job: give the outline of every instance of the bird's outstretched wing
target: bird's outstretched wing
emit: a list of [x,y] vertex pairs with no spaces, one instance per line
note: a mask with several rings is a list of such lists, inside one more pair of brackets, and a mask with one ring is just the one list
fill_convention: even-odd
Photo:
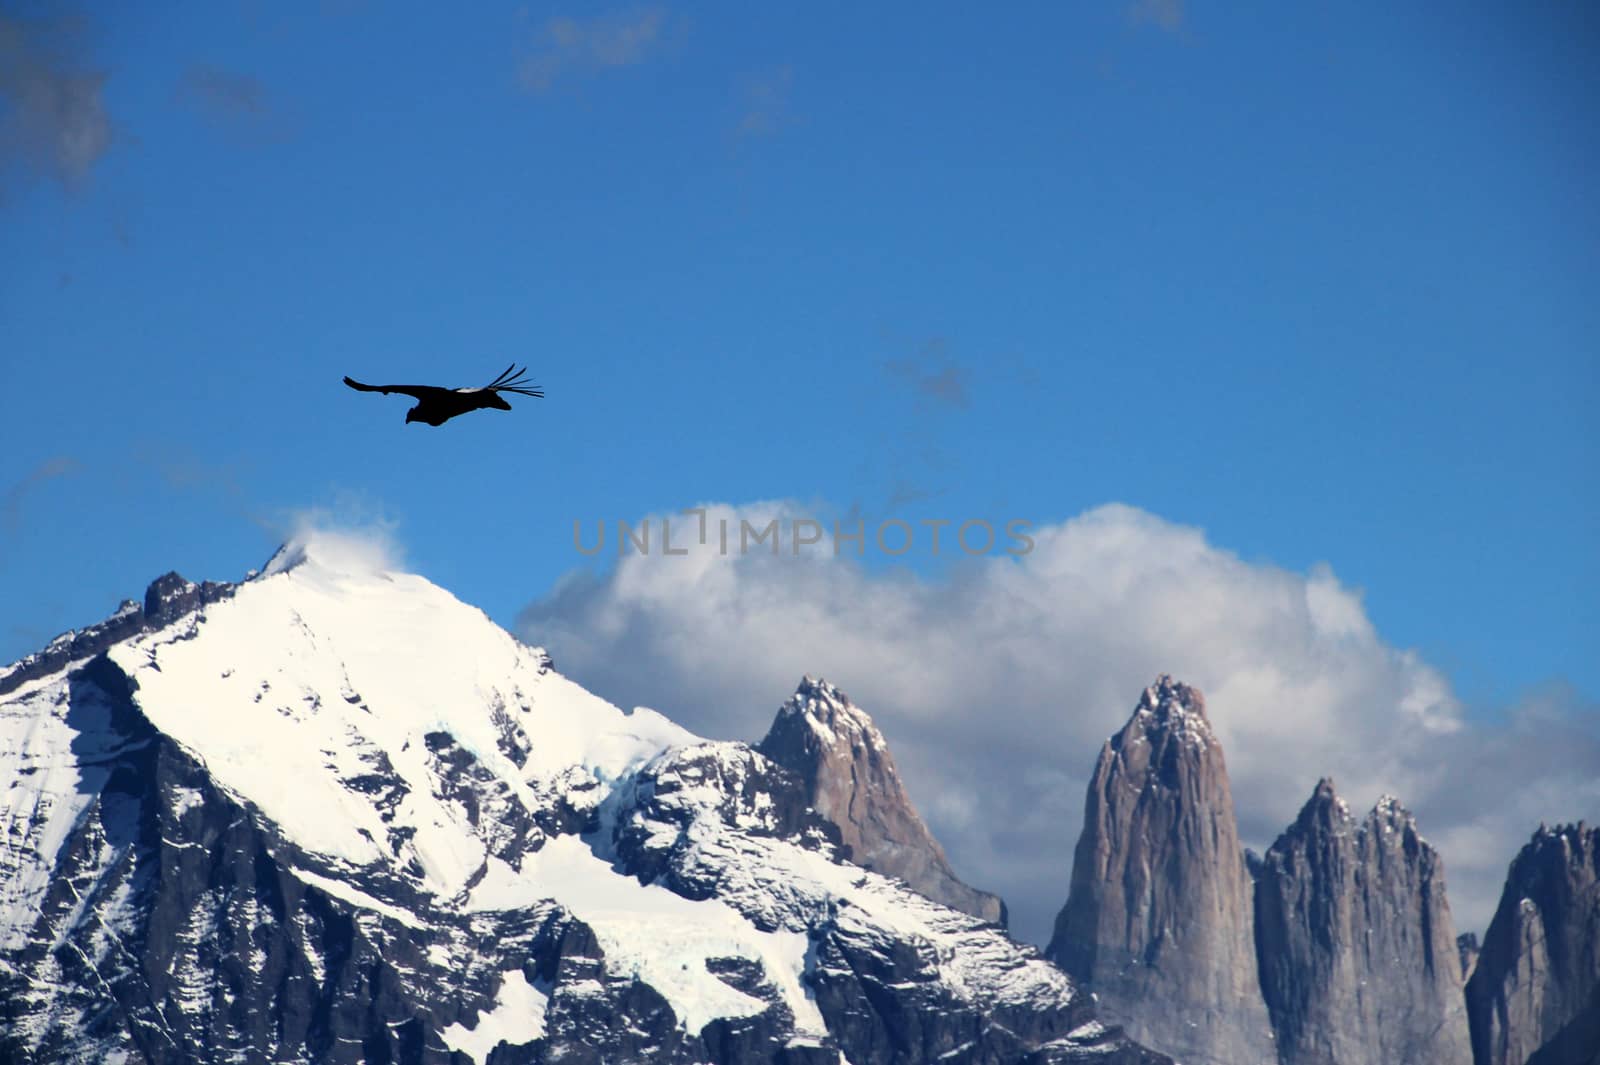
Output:
[[355,390],[370,392],[379,392],[383,394],[398,393],[408,395],[421,400],[451,391],[437,386],[392,384],[374,385],[361,383],[346,375],[343,379],[345,384]]

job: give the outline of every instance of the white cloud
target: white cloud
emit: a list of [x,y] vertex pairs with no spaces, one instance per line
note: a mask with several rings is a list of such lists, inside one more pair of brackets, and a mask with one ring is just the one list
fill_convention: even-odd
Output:
[[[672,544],[692,548],[687,557],[625,556],[605,576],[575,575],[523,612],[520,634],[551,649],[563,671],[622,705],[649,704],[706,736],[756,739],[802,673],[820,674],[839,684],[876,718],[890,739],[912,794],[966,880],[1007,897],[1019,936],[1042,940],[1066,894],[1088,772],[1104,739],[1123,724],[1142,688],[1163,671],[1201,687],[1225,748],[1245,841],[1262,849],[1291,821],[1321,775],[1331,774],[1353,807],[1369,806],[1383,791],[1400,795],[1443,851],[1459,927],[1482,930],[1511,856],[1540,819],[1571,819],[1600,812],[1600,742],[1571,724],[1594,716],[1545,709],[1544,735],[1564,729],[1562,750],[1549,750],[1527,712],[1501,731],[1471,724],[1439,671],[1379,638],[1357,593],[1322,565],[1306,575],[1243,560],[1207,542],[1202,532],[1126,506],[1109,505],[1034,532],[1037,547],[1027,556],[963,559],[941,580],[875,570],[826,550],[718,556],[716,535],[699,548],[693,518],[677,518]],[[711,516],[762,525],[773,516],[807,516],[792,503],[713,508]]]
[[345,500],[337,508],[317,507],[299,509],[288,513],[272,527],[288,527],[281,546],[265,568],[267,574],[289,568],[309,557],[328,569],[343,573],[387,573],[404,570],[404,552],[396,536],[396,523],[375,514],[358,502]]

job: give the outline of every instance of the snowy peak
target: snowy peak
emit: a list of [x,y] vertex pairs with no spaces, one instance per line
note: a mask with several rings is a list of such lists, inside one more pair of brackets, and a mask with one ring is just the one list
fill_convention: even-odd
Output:
[[1159,733],[1177,738],[1189,745],[1209,747],[1216,743],[1206,712],[1205,701],[1201,691],[1161,673],[1154,683],[1143,691],[1132,718],[1123,731],[1136,735]]
[[797,718],[813,731],[820,743],[831,746],[839,744],[861,744],[880,750],[887,749],[886,741],[867,714],[854,705],[845,693],[824,679],[805,675],[795,692],[778,711],[778,719]]
[[998,897],[972,888],[956,877],[943,850],[916,811],[902,783],[886,740],[869,716],[827,680],[806,676],[780,709],[757,751],[800,778],[808,804],[838,828],[851,859],[862,867],[902,879],[915,890],[952,907],[993,922],[1005,923],[1005,907]]
[[[919,858],[933,885],[965,890],[907,801],[879,731],[840,691],[810,680],[774,724],[771,751],[813,772],[809,779],[743,744],[706,742],[648,709],[626,713],[554,672],[546,655],[368,545],[314,540],[281,550],[261,574],[236,586],[196,584],[170,573],[106,622],[63,639],[0,699],[0,835],[0,1061],[186,1060],[457,1061],[641,1060],[676,1065],[768,1062],[873,1065],[902,1061],[1161,1062],[1097,1021],[1093,1005],[1061,971],[996,926],[848,861],[841,823],[858,832],[859,853]],[[824,816],[811,787],[842,769],[864,774],[836,821]]]
[[[477,779],[514,822],[548,811],[548,795],[571,792],[571,771],[602,788],[669,746],[698,739],[650,710],[627,715],[549,670],[542,651],[522,645],[484,615],[419,577],[356,564],[366,559],[315,545],[302,553],[279,552],[278,562],[214,607],[193,630],[168,629],[141,635],[110,648],[107,656],[131,679],[134,703],[156,728],[203,761],[220,787],[255,804],[286,836],[333,867],[380,868],[419,891],[450,898],[481,873],[502,829],[453,793],[463,774]],[[531,829],[511,831],[510,846],[537,845],[541,833]]]

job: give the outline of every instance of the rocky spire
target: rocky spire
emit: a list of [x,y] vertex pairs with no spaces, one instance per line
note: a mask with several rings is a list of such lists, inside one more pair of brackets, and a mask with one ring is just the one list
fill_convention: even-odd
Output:
[[1459,1065],[1471,1058],[1462,991],[1461,960],[1445,892],[1442,861],[1417,830],[1414,818],[1394,799],[1386,796],[1358,822],[1336,793],[1332,779],[1323,778],[1293,824],[1264,855],[1257,873],[1255,910],[1261,986],[1273,1022],[1281,1065],[1401,1061],[1414,1065]]
[[915,810],[903,786],[884,737],[864,711],[854,705],[844,693],[826,681],[807,676],[783,706],[757,749],[766,757],[797,774],[805,784],[812,808],[837,826],[855,862],[864,868],[902,879],[916,891],[950,907],[1004,925],[1006,909],[999,897],[970,887],[955,876],[942,849]]
[[1541,826],[1511,864],[1500,902],[1484,937],[1479,957],[1466,989],[1474,1061],[1479,1065],[1591,1065],[1600,1047],[1600,830],[1581,823],[1552,829]]
[[1088,788],[1083,831],[1076,846],[1069,897],[1059,916],[1047,954],[1096,992],[1104,1015],[1144,1044],[1195,1065],[1249,1065],[1276,1060],[1256,972],[1250,881],[1239,840],[1223,752],[1212,731],[1201,692],[1164,675],[1144,691],[1129,722],[1104,745]]

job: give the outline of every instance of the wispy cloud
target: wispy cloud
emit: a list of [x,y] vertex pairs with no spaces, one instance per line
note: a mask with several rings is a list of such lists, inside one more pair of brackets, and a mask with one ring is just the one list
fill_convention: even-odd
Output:
[[104,74],[89,67],[83,57],[84,22],[80,19],[24,20],[0,14],[0,133],[0,169],[18,165],[70,188],[79,188],[96,162],[110,149],[115,133],[103,99]]
[[[840,559],[754,553],[723,558],[699,550],[691,527],[674,530],[673,543],[690,545],[689,557],[627,556],[606,576],[565,583],[523,612],[519,632],[548,647],[568,674],[622,705],[650,704],[709,737],[756,739],[801,674],[822,672],[875,716],[892,742],[908,787],[965,878],[1006,896],[1019,934],[1042,939],[1065,898],[1087,780],[1102,741],[1124,723],[1140,690],[1162,671],[1200,686],[1226,753],[1245,842],[1262,849],[1292,820],[1320,776],[1331,774],[1352,806],[1368,806],[1384,791],[1399,795],[1443,854],[1458,928],[1483,930],[1511,857],[1539,822],[1600,816],[1600,713],[1562,689],[1531,699],[1499,726],[1466,712],[1443,675],[1416,655],[1382,640],[1360,597],[1324,566],[1302,574],[1242,559],[1208,542],[1203,533],[1127,506],[1106,506],[1032,532],[1037,547],[1022,559],[970,559],[944,580],[918,580]],[[785,511],[772,503],[712,509],[711,517],[762,524]],[[715,631],[714,643],[684,635]]]
[[883,508],[890,513],[927,502],[950,491],[958,463],[952,459],[959,440],[958,422],[971,404],[970,369],[952,356],[947,341],[936,336],[910,348],[909,354],[882,363],[897,407],[909,396],[913,404],[910,421],[896,420],[893,428],[872,451],[872,462],[892,485]]
[[1129,17],[1136,25],[1151,25],[1170,33],[1176,33],[1183,28],[1185,17],[1184,0],[1135,0],[1129,7]]
[[904,507],[932,500],[947,494],[947,490],[933,490],[902,482],[895,485],[886,503],[886,510],[891,513]]
[[398,522],[354,497],[348,497],[330,507],[307,507],[281,513],[274,521],[283,530],[282,545],[266,567],[267,573],[289,568],[309,559],[338,572],[351,573],[388,573],[404,568],[404,550],[397,536]]
[[756,137],[773,135],[792,119],[789,108],[789,101],[794,79],[793,66],[781,65],[749,78],[744,85],[742,95],[742,113],[734,133],[740,137]]
[[42,483],[78,472],[82,465],[75,459],[64,455],[46,459],[0,496],[0,519],[7,534],[15,533],[20,526],[26,496]]
[[263,83],[255,77],[209,64],[197,63],[189,67],[180,80],[177,90],[177,97],[217,126],[256,136],[282,136],[286,131],[282,117],[273,106]]
[[946,343],[941,339],[934,339],[926,343],[912,355],[888,361],[884,366],[890,375],[908,387],[918,396],[938,403],[966,409],[970,403],[969,370],[951,357]]
[[212,461],[182,442],[149,440],[139,445],[132,451],[132,458],[157,472],[166,486],[174,490],[197,492],[237,503],[244,498],[243,466],[236,462],[226,463]]
[[537,32],[532,49],[519,63],[518,78],[523,87],[533,92],[547,92],[558,80],[641,64],[661,46],[668,21],[666,8],[646,7],[584,19],[562,16],[550,18]]

